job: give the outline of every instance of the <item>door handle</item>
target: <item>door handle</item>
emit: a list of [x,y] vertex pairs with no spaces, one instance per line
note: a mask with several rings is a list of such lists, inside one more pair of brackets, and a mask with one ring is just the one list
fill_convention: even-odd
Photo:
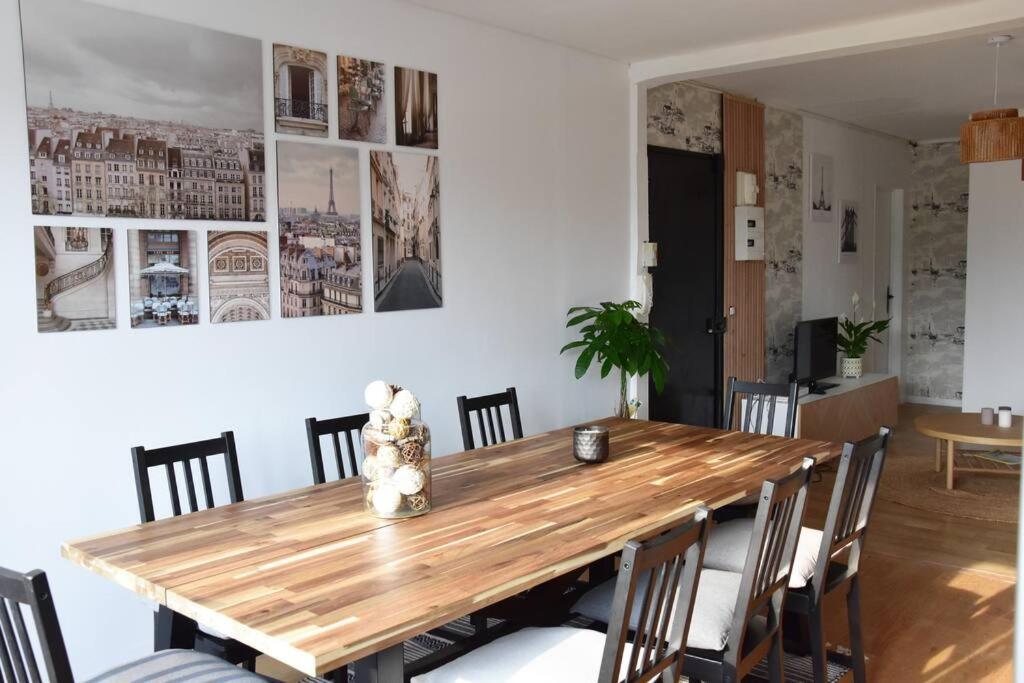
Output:
[[886,314],[889,315],[891,311],[891,301],[895,298],[891,291],[891,286],[887,284],[886,293]]
[[705,326],[707,334],[724,334],[727,329],[727,318],[723,317],[718,318],[707,318]]

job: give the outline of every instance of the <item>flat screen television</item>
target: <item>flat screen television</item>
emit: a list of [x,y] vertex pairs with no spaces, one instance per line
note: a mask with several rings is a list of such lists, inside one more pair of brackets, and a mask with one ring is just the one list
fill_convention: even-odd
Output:
[[838,385],[819,381],[837,375],[838,317],[801,321],[796,325],[794,335],[794,367],[791,380],[808,386],[811,393],[823,393],[828,389]]

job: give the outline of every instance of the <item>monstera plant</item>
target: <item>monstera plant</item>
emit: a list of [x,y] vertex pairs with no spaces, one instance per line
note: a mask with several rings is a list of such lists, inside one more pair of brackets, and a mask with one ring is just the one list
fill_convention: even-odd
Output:
[[668,367],[662,352],[666,344],[664,334],[636,316],[636,312],[643,308],[638,301],[629,300],[622,303],[605,302],[595,307],[574,307],[569,309],[567,328],[579,326],[580,338],[563,346],[560,353],[578,350],[579,354],[575,366],[575,378],[581,379],[596,361],[603,379],[615,369],[619,371],[620,390],[617,415],[629,418],[628,377],[649,374],[658,393],[664,390]]

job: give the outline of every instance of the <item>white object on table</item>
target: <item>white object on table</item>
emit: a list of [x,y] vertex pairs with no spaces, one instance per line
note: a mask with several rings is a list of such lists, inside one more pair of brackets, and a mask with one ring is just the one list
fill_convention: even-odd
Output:
[[998,426],[1001,428],[1010,428],[1012,425],[1012,412],[1010,406],[1000,406],[998,410]]
[[986,426],[994,424],[994,409],[990,407],[983,407],[980,412],[981,418],[981,424]]

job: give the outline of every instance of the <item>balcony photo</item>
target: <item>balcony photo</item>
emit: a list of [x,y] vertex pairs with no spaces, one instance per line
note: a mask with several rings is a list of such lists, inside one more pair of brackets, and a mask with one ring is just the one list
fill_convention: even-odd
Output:
[[327,77],[327,55],[323,52],[274,43],[273,52],[274,68],[275,118],[275,132],[317,137],[327,137],[328,130]]
[[34,230],[37,315],[37,330],[43,332],[112,329],[116,326],[115,283],[113,264],[113,233],[109,228],[35,226]]
[[255,179],[247,171],[249,154],[264,145],[262,51],[260,40],[73,0],[35,0],[21,4],[27,107],[27,148],[33,214],[170,219],[265,220],[263,212],[248,211],[244,202]]

